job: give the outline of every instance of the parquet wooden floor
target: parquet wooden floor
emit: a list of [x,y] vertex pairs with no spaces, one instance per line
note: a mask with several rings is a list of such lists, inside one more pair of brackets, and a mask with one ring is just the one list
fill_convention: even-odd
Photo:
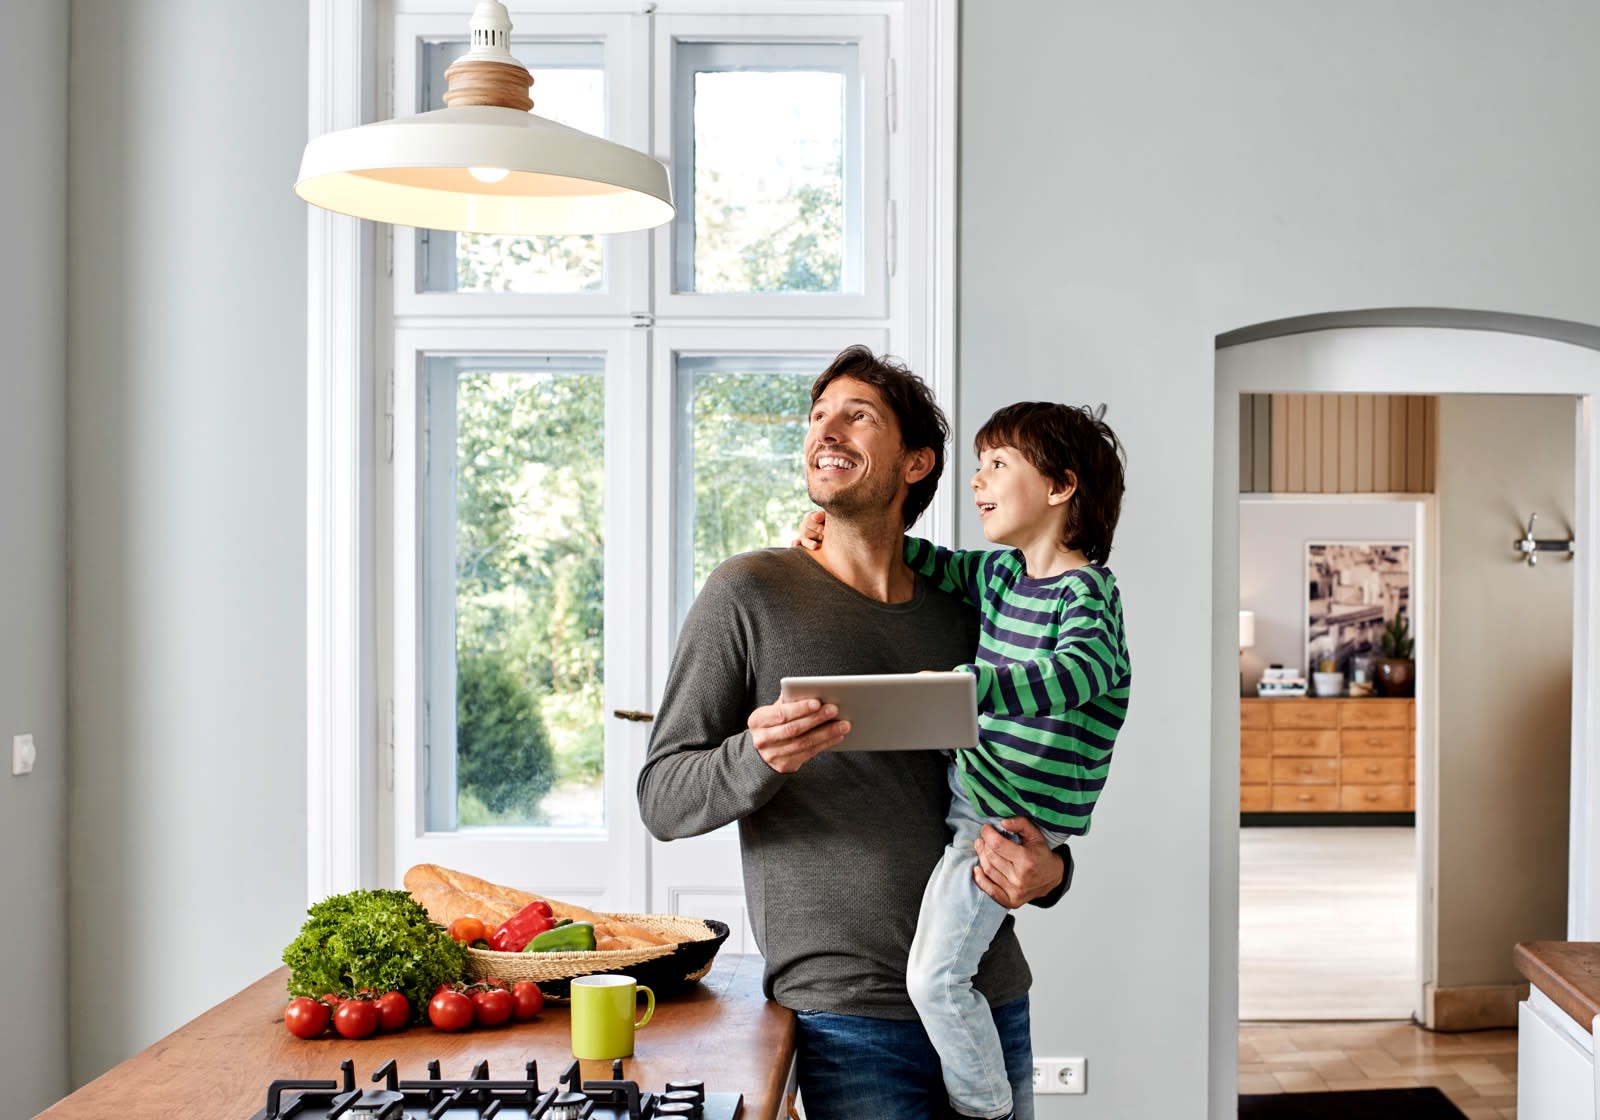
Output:
[[1471,1120],[1514,1120],[1516,1112],[1517,1031],[1497,1030],[1448,1034],[1429,1032],[1408,1022],[1322,1023],[1241,1023],[1239,1093],[1309,1092],[1330,1089],[1436,1086]]

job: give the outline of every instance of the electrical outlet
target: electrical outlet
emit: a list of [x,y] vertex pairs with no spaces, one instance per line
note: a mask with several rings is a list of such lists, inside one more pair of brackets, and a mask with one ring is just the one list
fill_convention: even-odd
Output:
[[1033,1069],[1033,1083],[1036,1094],[1042,1095],[1063,1094],[1086,1094],[1086,1059],[1081,1057],[1066,1058],[1035,1058]]

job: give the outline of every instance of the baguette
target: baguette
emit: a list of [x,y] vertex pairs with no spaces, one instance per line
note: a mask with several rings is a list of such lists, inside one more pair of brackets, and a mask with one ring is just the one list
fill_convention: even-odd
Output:
[[431,919],[445,925],[462,916],[476,916],[492,926],[501,923],[534,901],[541,899],[549,904],[555,917],[593,923],[599,949],[637,948],[674,944],[672,940],[636,925],[559,900],[496,884],[467,873],[432,864],[418,864],[408,870],[403,878],[406,889],[428,912]]

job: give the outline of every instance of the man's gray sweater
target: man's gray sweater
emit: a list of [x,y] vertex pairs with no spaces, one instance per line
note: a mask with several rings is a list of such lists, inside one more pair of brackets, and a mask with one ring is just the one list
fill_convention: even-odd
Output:
[[[916,1018],[905,989],[905,967],[926,880],[948,842],[946,758],[941,752],[825,752],[787,776],[773,771],[755,750],[745,724],[752,710],[777,700],[782,676],[945,670],[971,659],[978,634],[974,610],[919,578],[909,603],[882,604],[844,585],[801,549],[775,549],[736,556],[714,571],[691,609],[678,642],[637,790],[644,824],[659,839],[687,838],[738,821],[747,903],[758,944],[766,960],[765,993],[786,1007],[895,1019]],[[1008,917],[980,967],[974,984],[995,1006],[1025,995],[1032,980]]]

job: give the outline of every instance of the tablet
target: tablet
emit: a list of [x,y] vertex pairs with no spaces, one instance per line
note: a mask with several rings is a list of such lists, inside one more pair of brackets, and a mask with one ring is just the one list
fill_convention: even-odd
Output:
[[781,679],[781,699],[788,700],[815,698],[837,705],[841,717],[853,725],[835,751],[867,751],[974,748],[978,740],[974,675],[954,671],[929,673],[788,677]]

